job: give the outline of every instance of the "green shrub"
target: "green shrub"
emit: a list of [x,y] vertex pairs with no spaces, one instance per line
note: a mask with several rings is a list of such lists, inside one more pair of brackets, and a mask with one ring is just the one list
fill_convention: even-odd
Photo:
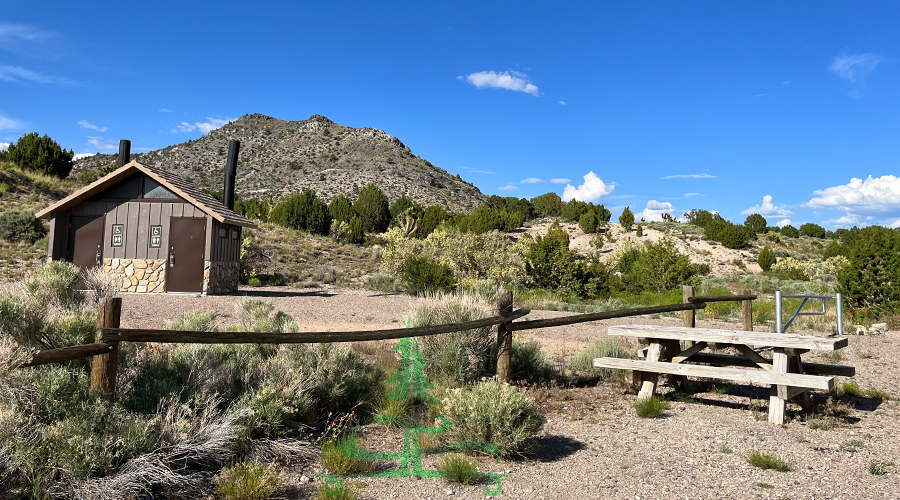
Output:
[[379,272],[366,277],[366,286],[371,289],[379,291],[392,293],[402,290],[403,287],[398,278],[394,275],[390,273]]
[[410,256],[403,264],[403,275],[407,293],[414,295],[424,292],[451,291],[456,288],[456,281],[452,269],[445,265],[439,263],[426,256]]
[[315,192],[309,189],[305,189],[299,194],[292,194],[276,205],[269,218],[274,223],[289,228],[307,231],[314,234],[328,235],[331,224],[331,216],[328,205],[316,196]]
[[767,470],[769,469],[781,472],[786,472],[791,470],[791,467],[789,463],[772,454],[761,452],[756,449],[751,449],[746,453],[745,457],[748,463],[752,466]]
[[844,394],[851,397],[860,397],[862,393],[858,384],[856,381],[849,381],[841,384],[841,388]]
[[755,213],[748,216],[744,222],[744,226],[748,228],[748,229],[754,237],[760,233],[766,233],[767,221],[761,214]]
[[758,256],[758,263],[763,271],[769,271],[776,262],[776,257],[774,252],[770,247],[766,246],[760,252]]
[[369,183],[360,192],[357,201],[353,205],[353,211],[361,220],[365,232],[382,232],[388,229],[391,218],[390,207],[388,199],[384,193],[373,183]]
[[444,416],[449,419],[452,428],[441,436],[451,442],[480,441],[497,445],[502,456],[521,455],[533,450],[533,437],[547,420],[533,402],[513,387],[496,381],[486,381],[473,386],[468,386],[448,396],[443,409]]
[[569,249],[569,235],[555,222],[544,237],[538,236],[529,247],[526,255],[525,270],[533,287],[560,291],[584,297],[603,297],[609,295],[609,271],[604,263],[596,256],[585,260],[581,259],[575,251]]
[[334,482],[326,482],[318,488],[316,496],[317,500],[356,500],[360,497],[358,490],[363,483],[345,483],[340,481]]
[[579,226],[582,231],[587,234],[591,234],[596,232],[598,227],[598,220],[595,211],[589,211],[582,215],[579,221]]
[[634,215],[629,206],[626,206],[623,211],[618,220],[620,224],[624,230],[630,232],[631,228],[634,223]]
[[223,468],[215,480],[216,493],[225,500],[267,500],[274,497],[277,487],[277,473],[272,465],[264,465],[256,462],[242,461],[230,467]]
[[832,241],[826,248],[823,254],[823,259],[828,259],[837,256],[843,256],[849,259],[850,255],[849,248],[837,241]]
[[27,210],[8,210],[0,213],[0,237],[10,242],[26,242],[32,244],[46,235],[47,231],[42,223],[39,219],[35,218],[34,213]]
[[801,234],[815,238],[826,238],[826,230],[821,226],[817,224],[811,223],[805,223],[800,226],[799,230]]
[[740,225],[736,225],[724,220],[711,220],[704,228],[707,237],[711,240],[722,243],[726,248],[739,249],[746,247],[751,237],[751,232],[747,227]]
[[868,467],[868,471],[870,475],[874,475],[881,476],[887,474],[887,468],[895,465],[891,462],[876,462],[872,461]]
[[796,228],[791,225],[787,225],[782,227],[780,232],[782,236],[793,238],[800,238],[800,231]]
[[643,228],[642,224],[638,223],[636,229],[636,236],[640,238],[641,237],[643,237]]
[[253,276],[255,277],[250,277],[247,281],[248,286],[257,287],[262,286],[262,282],[261,282],[260,278]]
[[193,310],[181,313],[173,322],[166,323],[163,328],[168,330],[189,331],[206,331],[211,332],[218,331],[217,322],[219,315],[216,311]]
[[354,451],[357,445],[354,437],[350,435],[345,435],[338,438],[327,441],[323,444],[320,455],[320,462],[323,468],[327,469],[331,474],[340,475],[355,474],[373,471],[376,465],[375,461],[356,458]]
[[550,192],[536,197],[530,200],[534,207],[534,209],[539,217],[558,217],[562,215],[564,204],[558,194]]
[[28,296],[42,307],[56,306],[64,309],[71,310],[79,308],[85,300],[84,294],[78,290],[79,269],[72,264],[64,261],[51,261],[32,274],[26,277],[23,283]]
[[849,264],[838,272],[838,289],[843,295],[845,302],[849,309],[871,309],[873,315],[887,315],[900,308],[900,232],[879,226],[872,226],[861,229],[851,248]]
[[445,209],[438,205],[434,205],[426,208],[422,216],[419,220],[417,229],[414,235],[418,238],[424,238],[431,234],[437,227],[447,219],[448,215]]
[[45,134],[42,138],[35,132],[21,136],[16,143],[8,145],[7,159],[21,168],[61,178],[65,178],[71,170],[73,165],[72,161],[74,154],[72,150],[64,150],[54,141]]
[[350,219],[349,226],[349,242],[355,244],[361,244],[365,242],[365,232],[363,222],[358,216],[353,215]]
[[340,194],[333,198],[328,207],[329,211],[333,220],[341,222],[349,222],[353,214],[351,201],[347,197],[342,194]]
[[[432,381],[441,381],[454,385],[460,385],[473,382],[490,371],[492,360],[492,354],[496,352],[496,339],[489,335],[489,327],[418,338],[417,343],[425,362],[425,372]],[[469,294],[448,294],[436,296],[419,304],[412,316],[411,327],[419,327],[464,322],[482,319],[490,313],[492,306]]]
[[634,358],[631,345],[625,340],[619,337],[605,337],[576,354],[568,361],[568,368],[575,372],[589,372],[599,374],[600,380],[610,380],[616,378],[620,378],[624,375],[624,371],[607,368],[593,368],[593,360],[597,358],[606,357],[623,358],[630,359]]
[[669,407],[668,401],[656,396],[650,396],[652,397],[639,398],[634,401],[632,405],[635,409],[638,416],[642,418],[660,418]]
[[436,469],[442,472],[442,477],[448,482],[453,482],[461,484],[477,484],[480,478],[476,464],[461,454],[450,454],[443,458],[437,465]]
[[[688,282],[694,275],[698,274],[697,266],[692,265],[688,256],[680,253],[672,239],[664,238],[657,242],[647,241],[638,249],[637,256],[622,279],[624,287],[629,292],[636,293],[646,290],[661,292],[674,289]],[[633,258],[633,251],[628,258]]]

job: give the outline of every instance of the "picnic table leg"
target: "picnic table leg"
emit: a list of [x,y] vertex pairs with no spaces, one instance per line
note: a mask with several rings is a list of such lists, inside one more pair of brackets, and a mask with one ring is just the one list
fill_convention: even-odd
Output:
[[[681,343],[677,340],[668,340],[665,345],[666,355],[665,360],[671,362],[673,358],[681,352]],[[683,391],[687,389],[687,378],[683,375],[669,375],[669,379],[675,387],[677,391]]]
[[[805,411],[809,411],[812,407],[810,395],[808,391],[806,391],[792,398],[791,400],[800,406]],[[800,374],[804,373],[802,366],[801,358],[799,353],[788,357],[788,368],[791,373],[796,373]]]
[[[647,372],[640,372],[640,376],[642,382],[640,391],[638,395],[639,399],[652,397],[654,395],[658,382],[659,374]],[[659,361],[662,347],[660,339],[651,339],[649,347],[647,351],[646,360],[649,361]]]
[[[783,424],[784,422],[786,399],[782,397],[783,390],[779,391],[779,385],[772,385],[770,393],[769,412],[769,416],[768,420],[770,423]],[[783,348],[775,348],[773,353],[772,370],[775,373],[787,373],[788,369],[788,357]]]

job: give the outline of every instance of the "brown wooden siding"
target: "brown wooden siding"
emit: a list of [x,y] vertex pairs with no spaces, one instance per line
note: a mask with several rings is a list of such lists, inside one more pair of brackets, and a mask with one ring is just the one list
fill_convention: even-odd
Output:
[[[210,260],[213,262],[239,262],[240,254],[241,239],[233,240],[231,234],[232,230],[237,230],[242,237],[240,226],[219,223],[218,221],[213,221],[211,256]],[[227,230],[225,239],[218,236],[219,228],[224,228]]]

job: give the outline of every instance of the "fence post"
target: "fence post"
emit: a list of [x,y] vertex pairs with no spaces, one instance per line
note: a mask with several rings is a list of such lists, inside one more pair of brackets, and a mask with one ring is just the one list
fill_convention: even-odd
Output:
[[[498,350],[498,354],[496,374],[497,379],[502,382],[508,382],[510,378],[510,362],[512,342],[512,331],[507,327],[508,323],[502,323],[498,325],[498,336],[497,340]],[[513,295],[512,291],[502,289],[497,292],[497,305],[498,313],[502,315],[513,311]]]
[[[685,310],[683,313],[683,326],[686,327],[693,328],[696,326],[695,313],[695,309]],[[683,285],[683,303],[689,303],[689,298],[693,297],[695,296],[694,287],[687,285]]]
[[[753,331],[752,318],[752,300],[743,300],[742,303],[742,308],[743,330],[746,331]],[[748,289],[744,289],[741,293],[743,295],[751,295],[752,291]]]
[[[91,388],[102,391],[112,400],[115,396],[119,342],[107,342],[114,347],[107,353],[94,356],[92,365]],[[99,304],[97,323],[97,328],[118,328],[120,325],[122,298],[102,298]]]

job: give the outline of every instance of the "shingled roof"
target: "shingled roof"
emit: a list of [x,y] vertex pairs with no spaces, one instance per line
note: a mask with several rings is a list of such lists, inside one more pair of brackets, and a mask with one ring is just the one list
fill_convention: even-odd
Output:
[[180,176],[159,168],[146,165],[136,161],[132,161],[127,164],[41,211],[36,214],[36,218],[49,219],[52,212],[65,210],[81,202],[129,177],[137,171],[142,172],[155,180],[176,194],[222,223],[254,228],[258,225],[230,209],[214,198],[188,182]]

